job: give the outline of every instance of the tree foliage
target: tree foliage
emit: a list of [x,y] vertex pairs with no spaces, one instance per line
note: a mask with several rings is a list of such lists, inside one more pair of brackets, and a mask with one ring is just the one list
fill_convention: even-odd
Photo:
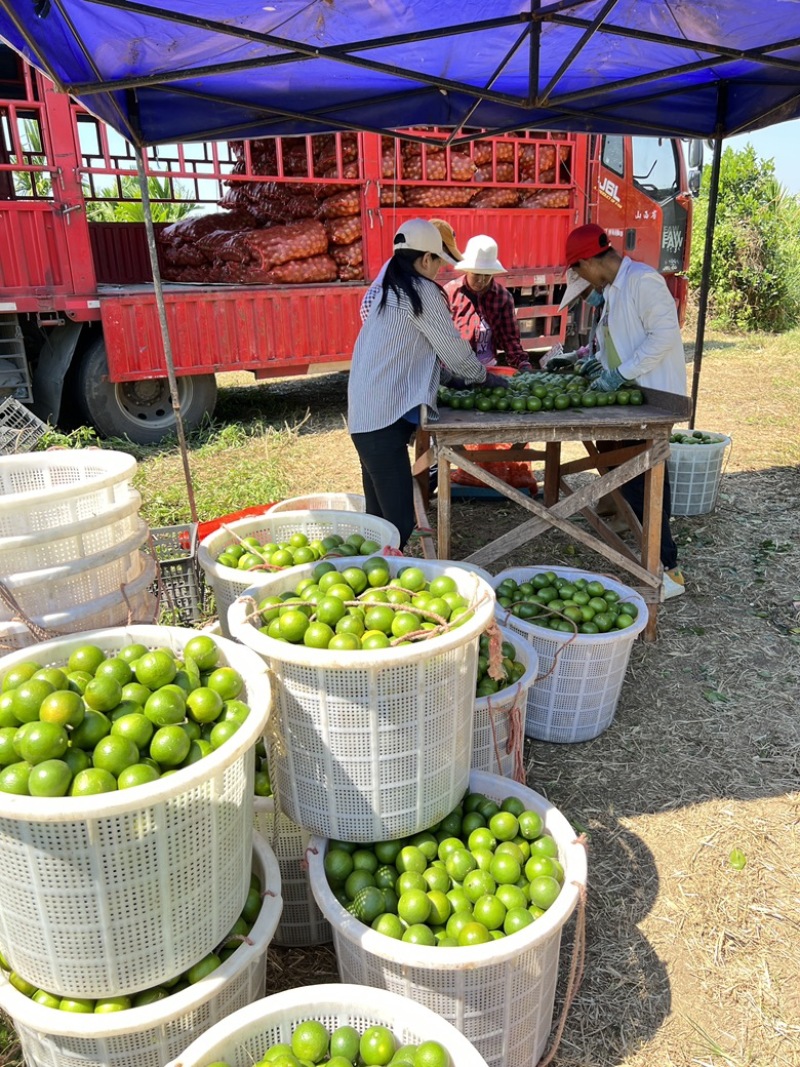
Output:
[[[776,179],[773,160],[761,160],[750,143],[742,151],[734,151],[730,146],[722,153],[716,221],[714,232],[708,300],[710,317],[721,327],[780,332],[800,322],[800,205],[795,197],[789,195]],[[695,287],[700,285],[704,249],[711,167],[705,167],[700,197],[695,206],[690,273],[690,280]]]
[[[95,200],[87,200],[87,215],[90,221],[140,222],[145,218],[138,178],[134,176],[123,176],[119,183],[119,191],[113,187],[99,191]],[[151,214],[154,222],[170,222],[183,217],[193,206],[192,201],[180,200],[169,179],[152,176],[147,179],[148,191],[151,204]]]

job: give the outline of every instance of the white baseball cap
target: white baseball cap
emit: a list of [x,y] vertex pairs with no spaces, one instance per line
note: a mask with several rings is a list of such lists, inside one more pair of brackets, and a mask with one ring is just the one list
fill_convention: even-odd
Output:
[[575,300],[586,292],[586,290],[590,287],[590,283],[584,279],[571,267],[567,269],[566,276],[567,286],[558,309],[559,311],[563,310]]
[[444,247],[440,232],[430,221],[419,218],[406,221],[396,232],[393,245],[394,251],[406,249],[423,253],[428,252],[438,256],[443,260],[451,264],[456,262],[448,253]]
[[463,257],[455,266],[459,270],[468,273],[492,275],[506,272],[498,257],[498,245],[490,236],[480,234],[469,239]]

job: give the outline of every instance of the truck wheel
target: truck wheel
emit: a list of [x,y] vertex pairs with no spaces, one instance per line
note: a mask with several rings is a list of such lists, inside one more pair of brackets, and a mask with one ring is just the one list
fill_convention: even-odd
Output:
[[[101,338],[82,356],[79,377],[81,405],[87,418],[103,437],[126,437],[138,444],[156,443],[169,434],[178,433],[171,401],[167,377],[119,383],[108,382],[107,356],[104,342]],[[216,378],[212,375],[178,377],[178,391],[184,427],[187,431],[198,426],[206,414],[211,415],[215,406],[217,393]]]

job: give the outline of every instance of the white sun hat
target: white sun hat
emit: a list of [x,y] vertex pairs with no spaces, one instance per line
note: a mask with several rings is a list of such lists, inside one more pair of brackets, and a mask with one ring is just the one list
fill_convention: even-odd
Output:
[[497,257],[498,249],[497,244],[490,236],[480,234],[470,238],[467,244],[463,257],[456,265],[456,269],[468,273],[493,275],[507,272]]
[[563,310],[575,300],[587,291],[591,284],[584,279],[571,267],[567,269],[566,276],[567,286],[558,309],[559,311]]
[[428,252],[437,256],[451,264],[455,262],[445,249],[440,231],[430,222],[420,218],[407,220],[398,230],[395,235],[393,245],[394,251],[406,249],[423,253]]

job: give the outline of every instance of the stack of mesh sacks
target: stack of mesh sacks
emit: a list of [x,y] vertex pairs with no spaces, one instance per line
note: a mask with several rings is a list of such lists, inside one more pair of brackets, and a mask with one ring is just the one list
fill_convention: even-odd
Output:
[[[225,210],[198,218],[180,220],[161,231],[159,239],[163,277],[168,281],[243,284],[284,284],[363,280],[362,187],[359,174],[357,134],[344,133],[337,138],[333,134],[231,143],[236,162],[220,205]],[[570,190],[546,188],[560,178],[569,180],[572,143],[536,142],[481,142],[447,153],[443,147],[383,137],[381,205],[434,209],[462,206],[479,209],[511,207],[540,208],[569,207]],[[258,175],[271,180],[252,181],[240,176]],[[425,181],[448,184],[425,185]]]

